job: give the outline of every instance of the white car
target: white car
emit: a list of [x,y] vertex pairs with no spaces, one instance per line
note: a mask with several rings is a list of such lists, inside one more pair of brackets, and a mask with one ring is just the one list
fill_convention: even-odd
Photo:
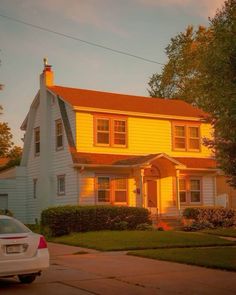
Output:
[[11,277],[18,276],[20,282],[25,283],[31,283],[35,280],[36,276],[40,275],[41,271],[49,267],[49,254],[45,238],[41,235],[34,233],[28,228],[23,224],[17,220],[11,217],[3,215],[0,215],[0,277]]

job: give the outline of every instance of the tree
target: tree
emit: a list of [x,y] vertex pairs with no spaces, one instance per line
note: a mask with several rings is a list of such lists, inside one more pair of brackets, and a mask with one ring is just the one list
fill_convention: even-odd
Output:
[[195,32],[192,26],[188,27],[185,32],[177,35],[166,48],[166,52],[169,59],[167,63],[164,67],[161,74],[154,74],[149,81],[149,92],[152,97],[166,97],[181,99],[195,104],[210,114],[210,120],[215,130],[215,135],[214,140],[206,140],[205,144],[214,149],[216,153],[216,157],[220,166],[228,177],[229,183],[236,188],[236,0],[227,0],[222,9],[218,10],[214,18],[210,19],[209,28],[199,27]]
[[11,129],[10,128],[6,122],[0,122],[0,157],[7,157],[8,153],[13,145],[12,138],[13,137],[11,133]]
[[[13,136],[12,135],[11,130],[7,123],[5,122],[0,122],[0,157],[4,157],[9,159],[8,163],[3,167],[1,167],[1,170],[20,164],[21,157],[22,153],[22,148],[17,146],[14,146],[14,144],[12,141]],[[2,107],[0,104],[0,111],[4,109]]]
[[209,34],[209,30],[202,26],[200,26],[195,32],[193,26],[188,26],[185,32],[177,35],[176,37],[172,38],[170,43],[166,48],[166,53],[168,57],[168,62],[164,67],[161,74],[153,74],[148,84],[150,85],[149,93],[152,97],[173,98],[178,99],[182,99],[190,103],[198,103],[201,97],[198,87],[198,80],[201,69],[200,59],[199,54],[200,54],[199,49],[202,44],[205,43],[206,38]]
[[207,141],[208,146],[215,148],[217,158],[220,166],[228,177],[229,183],[236,188],[236,0],[227,0],[222,10],[217,12],[215,16],[211,21],[210,27],[212,32],[212,37],[206,48],[201,50],[202,54],[203,74],[207,79],[202,79],[199,87],[207,93],[204,104],[206,110],[212,114],[212,119],[211,121],[215,129],[215,139],[211,141]]
[[8,169],[8,168],[20,165],[20,163],[22,155],[22,148],[18,146],[14,146],[9,152],[7,156],[9,159],[8,163],[2,168],[4,169]]

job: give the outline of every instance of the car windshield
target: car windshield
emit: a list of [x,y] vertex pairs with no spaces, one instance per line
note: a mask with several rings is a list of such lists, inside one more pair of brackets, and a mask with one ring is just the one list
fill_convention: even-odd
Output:
[[28,228],[18,221],[14,219],[8,219],[0,218],[0,234],[4,234],[27,233],[31,231]]

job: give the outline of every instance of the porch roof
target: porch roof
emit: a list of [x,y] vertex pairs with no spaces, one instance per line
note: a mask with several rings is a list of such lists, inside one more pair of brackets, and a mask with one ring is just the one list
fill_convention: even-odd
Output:
[[217,169],[217,163],[215,159],[211,158],[199,158],[181,157],[175,157],[173,158],[180,162],[184,165],[189,169],[209,169],[209,170],[213,169]]
[[161,158],[165,158],[171,162],[180,169],[202,169],[206,170],[207,169],[211,170],[213,169],[217,169],[216,162],[214,159],[206,158],[198,158],[176,157],[171,157],[164,153],[152,154],[144,155],[108,154],[92,153],[88,153],[76,152],[73,157],[75,166],[86,166],[90,167],[97,166],[102,167],[106,166],[115,167],[122,167],[147,166],[157,159]]

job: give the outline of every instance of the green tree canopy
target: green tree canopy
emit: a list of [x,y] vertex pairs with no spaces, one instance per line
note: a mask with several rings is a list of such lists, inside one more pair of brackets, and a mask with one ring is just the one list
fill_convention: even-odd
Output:
[[209,20],[208,28],[200,27],[196,30],[190,25],[183,34],[182,32],[172,39],[166,50],[168,61],[164,67],[161,74],[155,74],[150,78],[149,85],[150,87],[149,92],[152,97],[162,97],[182,99],[188,102],[193,103],[207,112],[211,115],[211,122],[215,130],[215,136],[214,140],[206,140],[205,143],[215,150],[217,159],[220,166],[228,177],[229,183],[236,188],[236,0],[229,0],[224,3],[223,9],[217,11],[215,17]]
[[[18,146],[15,146],[12,140],[13,137],[10,128],[6,122],[0,122],[0,157],[9,158],[9,160],[7,164],[3,167],[1,167],[1,170],[4,169],[20,164],[21,157],[22,153],[22,148]],[[0,106],[0,111],[4,110],[3,109],[1,105]]]

